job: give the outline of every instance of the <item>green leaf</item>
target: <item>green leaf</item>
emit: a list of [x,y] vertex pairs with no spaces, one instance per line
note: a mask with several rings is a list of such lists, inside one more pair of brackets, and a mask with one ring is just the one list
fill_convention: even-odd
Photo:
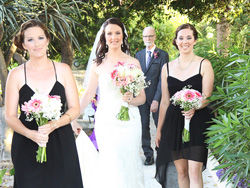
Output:
[[217,170],[229,167],[235,164],[233,163],[225,163],[227,164],[222,164],[215,167],[213,170]]
[[0,171],[0,186],[2,183],[2,179],[5,174],[7,169],[3,169],[1,170]]
[[13,167],[10,171],[10,175],[14,175],[15,173],[15,168]]

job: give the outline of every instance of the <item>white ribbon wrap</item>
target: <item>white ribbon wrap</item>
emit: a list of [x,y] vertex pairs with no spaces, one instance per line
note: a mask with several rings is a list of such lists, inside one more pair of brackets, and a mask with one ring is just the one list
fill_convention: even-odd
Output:
[[189,131],[190,123],[190,119],[186,119],[185,117],[184,128]]
[[124,100],[121,104],[122,106],[127,107],[128,107],[128,102],[124,102]]
[[47,144],[45,143],[39,143],[37,144],[41,147],[46,147]]

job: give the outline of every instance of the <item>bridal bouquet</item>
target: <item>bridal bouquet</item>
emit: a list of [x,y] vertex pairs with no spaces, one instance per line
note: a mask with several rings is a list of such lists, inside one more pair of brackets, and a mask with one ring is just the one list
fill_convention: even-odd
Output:
[[[120,88],[121,93],[123,94],[127,92],[131,92],[134,96],[138,96],[140,92],[140,90],[145,88],[151,83],[146,83],[144,74],[141,69],[136,66],[132,64],[127,64],[119,62],[118,61],[118,65],[115,66],[113,71],[111,73],[111,77],[112,81],[116,87]],[[129,111],[128,105],[129,104],[124,102],[121,107],[120,111],[116,116],[118,120],[125,121],[129,121],[130,119],[128,111]]]
[[[38,126],[46,125],[49,120],[54,121],[52,120],[57,120],[60,118],[61,114],[60,110],[62,105],[61,101],[60,96],[54,95],[52,96],[43,94],[37,91],[35,93],[28,102],[23,102],[25,103],[21,106],[21,110],[25,112],[26,116],[26,121],[31,121],[35,119]],[[46,150],[46,145],[39,145],[37,152],[36,161],[42,163],[47,161]]]
[[[186,87],[185,87],[181,90],[175,93],[170,99],[174,105],[180,105],[181,108],[185,110],[183,111],[188,111],[192,109],[197,109],[201,107],[202,105],[202,101],[204,98],[204,96],[198,91],[193,89],[189,89],[192,87],[189,85]],[[183,142],[187,142],[190,141],[190,134],[189,129],[190,119],[186,119],[185,117],[185,122],[183,131],[182,136],[182,138]]]

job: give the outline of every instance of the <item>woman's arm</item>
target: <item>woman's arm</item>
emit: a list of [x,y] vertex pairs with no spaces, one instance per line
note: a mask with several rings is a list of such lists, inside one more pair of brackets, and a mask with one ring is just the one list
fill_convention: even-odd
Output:
[[126,102],[131,105],[136,106],[138,106],[144,104],[146,100],[146,97],[144,89],[142,89],[141,88],[140,93],[138,96],[134,97],[133,98],[133,94],[129,92],[127,92],[122,96],[122,100],[125,102]]
[[82,96],[80,100],[80,113],[83,113],[84,110],[87,106],[91,100],[94,96],[95,95],[98,84],[98,76],[96,72],[97,64],[95,63],[93,63],[91,67],[90,72],[89,80],[86,87],[85,91],[84,91]]
[[[133,97],[133,94],[129,92],[127,92],[123,95],[122,99],[124,102],[128,102],[130,105],[137,106],[144,104],[146,100],[146,95],[144,89],[141,89],[139,95],[135,97]],[[133,64],[141,69],[141,67],[139,61],[136,59],[131,57],[131,59],[130,59]]]
[[7,78],[5,98],[5,118],[7,125],[11,128],[16,132],[26,137],[39,144],[40,143],[47,143],[48,139],[48,135],[46,134],[39,133],[39,132],[35,130],[31,130],[24,126],[18,117],[18,111],[19,91],[20,87],[18,82],[20,81],[21,76],[23,76],[23,69],[20,70],[20,67],[18,67],[9,72],[8,78]]
[[[84,110],[87,106],[95,94],[98,84],[98,75],[96,73],[97,64],[95,63],[93,63],[90,70],[90,74],[89,78],[85,91],[84,91],[82,96],[80,100],[80,114],[83,113]],[[75,119],[72,123],[72,127],[74,131],[77,135],[79,134],[81,130],[81,126],[78,124],[76,120]]]
[[202,106],[198,109],[201,109],[205,107],[209,104],[209,100],[207,98],[210,97],[213,91],[214,83],[214,74],[212,66],[209,60],[205,59],[207,60],[204,60],[201,68],[201,73],[203,77],[202,82],[202,94],[204,94],[206,98],[204,99],[202,103]]
[[156,146],[159,147],[161,136],[161,130],[163,126],[165,119],[167,109],[170,103],[170,97],[168,89],[167,76],[167,64],[165,64],[162,69],[161,78],[161,86],[162,96],[160,105],[159,116],[158,124],[157,129],[156,142]]

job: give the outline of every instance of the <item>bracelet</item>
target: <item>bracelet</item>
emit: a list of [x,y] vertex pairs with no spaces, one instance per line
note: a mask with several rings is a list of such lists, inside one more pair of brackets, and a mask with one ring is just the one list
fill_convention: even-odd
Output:
[[51,128],[52,128],[56,127],[57,123],[56,125],[56,120],[54,124],[50,124]]
[[72,120],[70,114],[66,113],[63,115],[67,115],[69,118],[69,122],[70,124]]

